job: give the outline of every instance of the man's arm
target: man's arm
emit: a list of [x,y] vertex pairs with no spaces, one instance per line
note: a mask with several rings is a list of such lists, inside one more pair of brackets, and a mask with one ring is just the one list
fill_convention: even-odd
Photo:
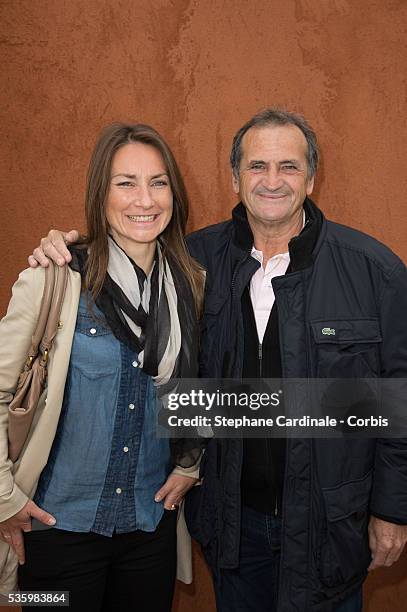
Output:
[[[407,540],[407,440],[403,438],[380,438],[376,444],[374,477],[370,508],[372,515],[369,526],[369,541],[372,552],[372,562],[369,567],[370,570],[383,565],[390,566],[400,557]],[[407,378],[407,325],[406,321],[407,303],[407,271],[403,263],[399,262],[395,267],[383,290],[379,306],[381,329],[383,340],[381,350],[382,378]]]
[[58,265],[62,266],[71,261],[71,255],[67,247],[68,244],[72,244],[78,241],[79,237],[79,232],[76,230],[71,230],[68,232],[64,232],[57,230],[50,230],[47,236],[41,239],[40,246],[34,249],[33,254],[28,257],[28,262],[31,268],[35,268],[39,264],[43,267],[47,267],[50,259]]

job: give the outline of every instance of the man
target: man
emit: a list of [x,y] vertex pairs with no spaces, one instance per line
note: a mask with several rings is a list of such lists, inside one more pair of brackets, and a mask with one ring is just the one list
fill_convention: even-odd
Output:
[[[205,377],[327,378],[332,377],[405,377],[407,372],[407,327],[404,320],[407,306],[407,272],[402,262],[388,249],[369,236],[326,220],[311,199],[318,159],[316,135],[301,116],[269,108],[249,120],[235,135],[231,156],[233,188],[240,198],[231,220],[193,233],[188,240],[190,251],[207,270],[207,285],[202,329],[201,374]],[[201,467],[202,486],[193,489],[186,504],[191,534],[202,544],[206,558],[213,569],[218,611],[267,612],[321,611],[352,612],[361,611],[361,587],[368,569],[391,565],[399,558],[407,538],[407,444],[404,440],[364,439],[210,440]],[[63,256],[68,255],[60,240],[53,240]],[[47,240],[43,246],[51,256],[55,250]],[[334,332],[327,336],[321,331],[327,328]]]

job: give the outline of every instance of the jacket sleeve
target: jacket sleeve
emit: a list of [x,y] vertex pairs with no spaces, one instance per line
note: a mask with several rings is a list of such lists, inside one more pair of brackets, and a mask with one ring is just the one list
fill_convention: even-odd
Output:
[[[371,499],[371,513],[387,521],[402,524],[407,524],[407,438],[382,438],[377,440],[376,448],[373,487]],[[381,377],[388,379],[392,378],[407,379],[407,270],[403,263],[399,261],[386,284],[382,293],[380,304],[380,313],[382,337],[381,359],[382,367]],[[404,404],[407,412],[407,395]],[[400,387],[406,389],[404,382]]]
[[183,468],[179,466],[177,466],[172,470],[172,474],[184,476],[187,476],[194,479],[199,479],[199,475],[200,465],[202,458],[202,453],[201,455],[196,463],[192,466],[188,468]]
[[208,264],[205,249],[205,242],[201,238],[201,233],[198,229],[198,231],[188,235],[186,238],[187,245],[189,253],[198,263],[206,269]]
[[41,303],[45,274],[42,268],[28,269],[22,272],[13,287],[11,298],[6,315],[0,322],[0,521],[6,520],[21,510],[28,500],[27,495],[15,484],[12,472],[12,463],[8,457],[8,406],[15,392],[19,375],[26,359],[37,320]]

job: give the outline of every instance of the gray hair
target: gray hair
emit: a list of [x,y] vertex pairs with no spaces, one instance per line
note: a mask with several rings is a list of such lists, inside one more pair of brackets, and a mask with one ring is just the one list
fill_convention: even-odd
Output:
[[307,151],[306,155],[308,170],[308,178],[314,177],[317,169],[319,156],[318,145],[316,135],[314,131],[302,115],[276,108],[266,108],[255,115],[240,128],[234,137],[230,157],[230,161],[234,177],[239,178],[239,170],[242,157],[242,140],[247,131],[252,128],[259,128],[274,125],[278,126],[293,125],[300,129],[304,135],[307,142]]

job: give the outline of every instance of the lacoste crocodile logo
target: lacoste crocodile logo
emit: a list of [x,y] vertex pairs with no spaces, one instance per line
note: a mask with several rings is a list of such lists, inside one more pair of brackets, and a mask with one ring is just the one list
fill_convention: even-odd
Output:
[[336,334],[335,329],[329,327],[325,327],[321,329],[323,335],[334,335]]

